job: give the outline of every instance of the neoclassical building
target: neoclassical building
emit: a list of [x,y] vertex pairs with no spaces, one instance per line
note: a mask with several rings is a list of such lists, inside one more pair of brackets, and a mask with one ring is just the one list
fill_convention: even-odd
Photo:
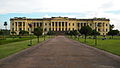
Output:
[[60,31],[58,32],[62,31],[60,32],[65,31],[76,30],[80,30],[82,26],[86,26],[89,25],[92,29],[96,29],[100,34],[101,35],[106,35],[109,31],[109,24],[110,20],[105,18],[100,18],[84,19],[71,18],[65,17],[59,17],[43,18],[34,18],[18,17],[13,17],[15,18],[11,18],[10,21],[10,30],[11,32],[14,31],[17,33],[18,36],[20,30],[22,30],[29,31],[30,33],[30,28],[28,24],[31,24],[32,26],[32,31],[34,31],[34,28],[41,27],[43,29],[44,33],[47,33],[49,31],[56,31],[54,32]]

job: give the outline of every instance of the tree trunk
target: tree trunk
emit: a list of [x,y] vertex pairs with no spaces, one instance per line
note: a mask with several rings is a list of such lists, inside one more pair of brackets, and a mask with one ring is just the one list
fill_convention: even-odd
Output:
[[39,42],[39,36],[37,36],[38,40],[38,44]]
[[112,38],[113,40],[113,36],[112,34]]
[[87,36],[85,34],[85,41],[84,41],[86,44],[86,38]]

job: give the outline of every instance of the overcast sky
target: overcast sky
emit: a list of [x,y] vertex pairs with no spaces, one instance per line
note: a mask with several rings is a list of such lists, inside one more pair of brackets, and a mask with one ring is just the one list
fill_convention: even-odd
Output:
[[[0,29],[5,27],[3,25],[4,21],[7,21],[8,23],[9,24],[9,18],[17,17],[21,16],[22,17],[39,18],[45,17],[58,16],[64,16],[76,18],[85,18],[102,17],[109,18],[111,20],[110,23],[115,25],[115,29],[119,29],[120,31],[120,23],[119,25],[120,18],[119,20],[120,16],[120,1],[118,0],[0,0]],[[9,29],[9,25],[8,26]]]

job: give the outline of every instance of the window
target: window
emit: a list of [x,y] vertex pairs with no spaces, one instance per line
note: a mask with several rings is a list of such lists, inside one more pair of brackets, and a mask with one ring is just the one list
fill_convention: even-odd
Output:
[[55,23],[56,25],[57,27],[57,22]]
[[81,26],[83,26],[83,23],[81,23]]
[[21,25],[22,27],[22,22],[18,22],[20,27]]
[[92,24],[89,25],[92,26]]
[[67,26],[67,22],[65,22],[66,28]]
[[70,27],[69,30],[70,32]]
[[67,27],[65,30],[67,31]]
[[108,30],[109,29],[106,29],[106,33]]
[[23,22],[23,26],[25,26],[25,22]]
[[64,26],[64,22],[62,22],[62,26]]
[[42,26],[42,23],[40,23],[40,26]]
[[45,31],[47,31],[46,27],[44,30]]
[[34,26],[35,28],[35,24],[34,22]]
[[100,31],[100,29],[97,30]]
[[74,27],[74,22],[73,25]]
[[59,31],[61,31],[61,28],[59,28]]
[[14,26],[14,23],[12,23],[12,26]]
[[59,22],[59,26],[61,26],[61,22]]
[[39,27],[39,23],[37,23],[37,27]]
[[47,23],[44,24],[47,26]]
[[108,24],[105,25],[108,26]]
[[51,28],[49,28],[49,31],[51,31]]
[[64,31],[64,28],[62,28],[62,31]]
[[12,31],[14,31],[14,28],[12,28]]
[[23,30],[21,29],[23,28],[19,28],[19,31]]
[[49,26],[51,26],[51,23],[49,23]]
[[52,26],[54,26],[54,22],[52,22]]
[[80,27],[80,24],[79,26],[80,23],[78,23],[78,27]]
[[74,31],[74,28],[73,29]]
[[84,23],[84,26],[86,26],[86,23]]
[[15,22],[15,23],[17,27],[17,22]]

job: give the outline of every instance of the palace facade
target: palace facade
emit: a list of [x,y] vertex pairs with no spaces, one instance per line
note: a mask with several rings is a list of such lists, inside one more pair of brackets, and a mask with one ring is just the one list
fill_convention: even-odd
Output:
[[17,33],[18,36],[20,30],[22,30],[29,31],[29,33],[31,32],[30,29],[29,25],[27,24],[31,24],[32,26],[32,31],[34,31],[34,28],[41,27],[43,29],[44,33],[47,33],[49,31],[57,31],[55,32],[60,31],[58,32],[62,31],[60,32],[65,31],[76,30],[80,30],[82,26],[86,26],[89,25],[92,29],[96,29],[100,34],[101,35],[106,35],[109,31],[109,24],[110,20],[105,18],[100,18],[84,19],[69,18],[67,17],[59,17],[43,18],[34,18],[18,17],[13,17],[15,18],[11,18],[10,21],[10,30],[11,32],[14,31]]

